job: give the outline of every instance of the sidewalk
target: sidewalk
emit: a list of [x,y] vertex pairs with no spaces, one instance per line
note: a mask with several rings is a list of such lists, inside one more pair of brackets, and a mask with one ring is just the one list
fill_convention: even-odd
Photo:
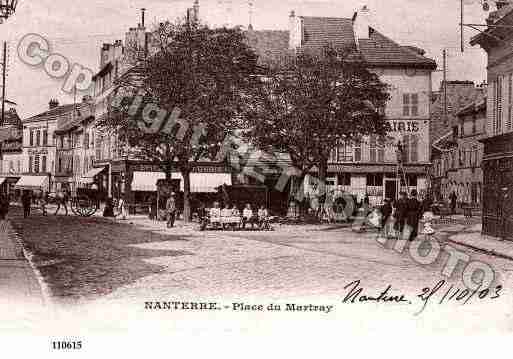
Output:
[[9,312],[15,307],[22,307],[28,305],[34,305],[36,309],[45,305],[44,300],[39,283],[33,270],[25,256],[21,243],[17,241],[17,236],[9,220],[0,222],[0,303],[3,308],[9,308]]
[[480,234],[483,226],[480,224],[476,224],[466,229],[461,233],[449,236],[449,240],[453,242],[473,249],[478,251],[508,259],[513,260],[513,242],[501,240],[498,238]]

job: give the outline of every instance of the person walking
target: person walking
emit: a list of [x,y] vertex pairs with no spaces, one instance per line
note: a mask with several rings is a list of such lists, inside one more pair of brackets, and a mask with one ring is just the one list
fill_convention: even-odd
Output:
[[384,201],[384,205],[383,205],[381,210],[382,214],[382,222],[381,226],[384,233],[385,238],[388,238],[390,235],[390,227],[389,223],[388,223],[391,217],[393,209],[392,206],[391,201],[389,198],[385,198]]
[[24,214],[24,218],[28,218],[30,215],[31,203],[32,199],[31,196],[30,191],[24,190],[21,198]]
[[122,221],[123,220],[126,220],[127,216],[127,205],[122,195],[119,199],[118,204],[118,211],[121,216]]
[[408,239],[411,241],[415,240],[418,234],[418,227],[420,219],[422,215],[422,206],[421,202],[417,198],[418,194],[415,189],[411,191],[411,195],[407,203],[406,223],[411,231]]
[[54,215],[57,215],[61,207],[61,205],[64,207],[65,211],[65,215],[68,216],[68,210],[67,203],[69,199],[69,197],[66,189],[64,189],[57,194],[57,201],[58,205],[56,211]]
[[449,198],[450,199],[451,207],[451,213],[454,214],[456,213],[457,197],[458,199],[456,192],[454,191],[453,190]]
[[167,228],[172,228],[174,225],[175,220],[176,216],[176,202],[175,193],[173,192],[168,199],[166,203],[167,219]]

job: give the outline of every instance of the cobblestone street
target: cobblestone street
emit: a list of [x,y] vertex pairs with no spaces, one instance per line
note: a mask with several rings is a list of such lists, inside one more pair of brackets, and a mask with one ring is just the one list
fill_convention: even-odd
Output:
[[[185,226],[180,222],[177,228],[166,230],[164,224],[137,217],[124,222],[96,217],[86,218],[71,216],[42,216],[38,213],[24,220],[16,210],[11,220],[22,237],[25,244],[34,255],[34,260],[50,290],[52,303],[69,305],[74,308],[85,306],[110,306],[114,304],[133,304],[140,307],[147,301],[188,300],[255,300],[262,297],[269,301],[298,300],[309,302],[328,299],[338,304],[347,292],[343,287],[356,280],[360,280],[366,294],[376,296],[390,284],[392,295],[403,294],[415,303],[407,312],[411,315],[422,308],[422,302],[416,298],[424,287],[433,287],[444,278],[456,288],[464,288],[461,278],[461,265],[449,280],[440,274],[448,256],[444,256],[432,265],[422,266],[415,263],[407,253],[400,254],[376,242],[376,232],[358,233],[345,226],[277,226],[273,232],[248,231],[244,232],[197,231],[195,226]],[[431,304],[426,311],[441,317],[457,308],[456,314],[485,325],[479,313],[486,313],[488,320],[500,320],[495,325],[509,326],[510,305],[505,306],[511,299],[509,284],[513,265],[511,260],[494,257],[451,244],[469,255],[471,259],[486,262],[493,267],[504,288],[499,299],[475,300],[464,307],[459,303]],[[437,226],[439,243],[445,245],[450,234],[472,230],[472,223],[454,221]],[[481,311],[482,306],[489,306],[493,310]],[[443,291],[432,302],[439,302]],[[349,310],[356,305],[341,305]]]

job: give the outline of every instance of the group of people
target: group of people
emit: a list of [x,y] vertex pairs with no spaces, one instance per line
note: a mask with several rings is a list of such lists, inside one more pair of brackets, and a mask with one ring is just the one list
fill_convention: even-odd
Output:
[[430,202],[428,198],[422,202],[418,200],[418,194],[416,190],[412,190],[409,197],[406,192],[401,192],[398,200],[394,202],[387,198],[385,200],[381,210],[382,214],[382,228],[386,237],[393,237],[395,236],[412,241],[418,236],[418,226],[424,212],[430,210]]
[[[247,224],[250,224],[252,229],[254,229],[255,225],[260,228],[269,228],[269,213],[266,207],[262,205],[258,210],[253,210],[251,204],[247,203],[241,212],[235,205],[226,204],[224,208],[221,208],[219,202],[215,202],[209,213],[210,219],[210,223],[216,226],[220,226],[224,229],[230,228],[231,229],[235,229],[240,228],[245,229]],[[204,222],[206,219],[205,213],[199,213]],[[203,208],[202,211],[206,211]]]
[[[29,190],[23,190],[21,197],[21,201],[23,209],[24,217],[25,218],[29,217],[31,212],[32,202],[37,201],[40,207],[43,216],[47,216],[47,206],[50,201],[48,193],[44,192],[40,192],[39,195],[34,195],[33,191]],[[68,203],[70,198],[67,190],[63,190],[55,193],[55,200],[57,207],[54,215],[58,214],[61,208],[63,208],[67,217],[68,215]]]

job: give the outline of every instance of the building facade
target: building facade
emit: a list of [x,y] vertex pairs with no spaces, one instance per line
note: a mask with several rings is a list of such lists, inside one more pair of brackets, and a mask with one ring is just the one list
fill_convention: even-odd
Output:
[[481,166],[483,157],[484,145],[480,142],[486,135],[486,96],[482,97],[461,109],[457,114],[458,124],[450,131],[433,143],[433,152],[437,152],[433,157],[433,178],[438,184],[436,199],[447,201],[452,193],[456,193],[459,203],[476,207],[481,207],[483,174]]
[[[388,134],[393,140],[386,143],[373,136],[362,138],[360,143],[342,144],[333,151],[329,162],[327,179],[328,191],[339,190],[354,194],[361,198],[368,194],[371,204],[381,203],[384,198],[396,199],[400,190],[409,191],[416,188],[421,195],[425,195],[429,187],[428,172],[430,165],[430,109],[432,93],[432,73],[436,68],[436,62],[424,56],[423,50],[413,46],[402,46],[373,28],[372,18],[369,10],[365,6],[350,19],[343,18],[303,17],[290,13],[289,46],[291,50],[314,49],[329,44],[336,46],[353,48],[360,54],[370,70],[378,75],[382,81],[390,86],[390,99],[385,108]],[[404,175],[398,175],[399,168],[397,152],[399,142],[405,151]],[[311,178],[306,178],[305,188],[309,191]]]
[[489,27],[471,40],[471,44],[480,46],[486,51],[488,58],[487,75],[488,85],[487,106],[486,137],[482,140],[484,144],[483,169],[483,233],[490,235],[509,239],[513,239],[513,175],[513,59],[511,55],[513,48],[513,35],[509,27],[513,26],[513,4],[509,1],[501,1],[497,3],[498,9],[490,14],[487,20]]

